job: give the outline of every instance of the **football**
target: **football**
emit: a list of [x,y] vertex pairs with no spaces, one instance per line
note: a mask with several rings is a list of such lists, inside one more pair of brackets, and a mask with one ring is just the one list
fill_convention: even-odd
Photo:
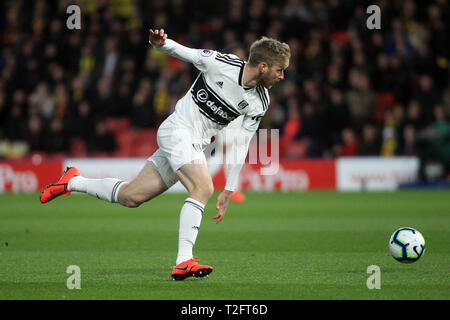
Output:
[[389,241],[389,249],[391,254],[393,258],[400,262],[405,263],[411,263],[415,262],[420,259],[424,252],[426,247],[425,239],[419,231],[413,228],[409,227],[404,227],[396,230],[392,235]]

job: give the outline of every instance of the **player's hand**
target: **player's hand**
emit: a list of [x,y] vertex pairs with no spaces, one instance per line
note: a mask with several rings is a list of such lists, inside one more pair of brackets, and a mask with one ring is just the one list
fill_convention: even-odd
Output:
[[227,207],[232,193],[231,191],[224,190],[219,194],[216,205],[216,208],[218,211],[217,215],[212,218],[216,219],[216,224],[222,221],[223,218],[226,212]]
[[161,46],[165,44],[165,40],[166,40],[168,36],[164,31],[164,29],[156,29],[154,32],[151,28],[149,31],[149,39],[150,43],[156,46]]

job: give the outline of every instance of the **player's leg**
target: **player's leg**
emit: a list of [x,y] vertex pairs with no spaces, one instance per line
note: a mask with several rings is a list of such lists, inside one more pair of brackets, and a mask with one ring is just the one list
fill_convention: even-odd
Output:
[[86,192],[91,195],[97,196],[101,199],[108,201],[111,193],[111,202],[117,202],[126,207],[135,208],[159,195],[164,192],[178,180],[177,176],[172,170],[166,158],[159,148],[147,161],[143,168],[136,177],[130,182],[121,182],[120,180],[111,178],[101,179],[89,179],[79,180],[77,176],[70,181],[69,187],[76,191]]
[[189,196],[185,201],[180,214],[179,237],[179,244],[176,265],[193,257],[193,249],[199,230],[205,206],[208,200],[212,196],[214,190],[211,178],[207,168],[206,162],[203,157],[202,161],[197,160],[184,165],[176,172],[179,179],[189,192]]
[[134,208],[154,198],[167,190],[168,188],[166,184],[163,180],[160,174],[152,162],[147,161],[147,163],[135,179],[128,183],[124,183],[118,192],[117,198],[117,202],[127,207]]
[[201,277],[206,276],[214,269],[210,266],[203,266],[198,264],[199,259],[193,259],[193,250],[201,223],[203,211],[208,200],[212,195],[214,190],[211,178],[209,174],[205,157],[196,160],[184,165],[176,172],[179,179],[189,192],[189,196],[184,203],[180,213],[178,254],[177,255],[176,266],[173,267],[172,276],[174,280],[182,280],[186,277],[191,276]]
[[176,264],[172,270],[172,276],[174,280],[182,280],[187,277],[193,276],[202,277],[207,275],[214,269],[209,266],[202,266],[197,263],[198,259],[193,258],[193,249],[199,230],[205,205],[213,192],[213,187],[212,180],[208,172],[205,156],[203,152],[201,139],[196,138],[190,129],[180,127],[175,121],[171,121],[170,116],[159,128],[157,137],[161,152],[170,165],[171,171],[175,173],[176,179],[181,181],[188,191],[189,195],[185,200],[180,212],[179,229],[179,244]]
[[214,190],[213,182],[208,170],[206,159],[203,157],[193,161],[184,165],[177,170],[176,173],[181,183],[185,186],[189,193],[190,198],[194,199],[204,204],[206,204],[209,199],[213,194]]
[[[145,166],[131,182],[127,182],[114,178],[92,179],[81,176],[79,170],[74,167],[69,168],[58,182],[46,187],[41,196],[41,202],[45,203],[61,195],[69,195],[71,191],[86,193],[99,199],[113,203],[117,202],[125,206],[133,208],[137,207],[144,202],[148,201],[167,190],[175,181],[171,181],[178,178],[176,176],[171,170],[167,162],[165,167],[167,172],[165,172],[161,157],[157,157],[158,150],[153,156],[149,158]],[[162,177],[165,173],[165,179]],[[164,170],[157,171],[162,168]]]

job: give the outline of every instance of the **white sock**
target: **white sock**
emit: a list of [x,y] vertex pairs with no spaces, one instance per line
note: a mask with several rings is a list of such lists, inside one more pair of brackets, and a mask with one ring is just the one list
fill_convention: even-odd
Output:
[[95,179],[90,179],[79,176],[77,176],[69,180],[68,188],[70,191],[83,192],[103,200],[110,202],[117,202],[117,197],[120,189],[124,182],[124,181],[117,179],[113,178]]
[[187,198],[181,210],[180,217],[179,234],[178,257],[177,255],[176,265],[182,262],[193,258],[193,254],[192,252],[198,233],[205,205],[198,201],[191,198]]

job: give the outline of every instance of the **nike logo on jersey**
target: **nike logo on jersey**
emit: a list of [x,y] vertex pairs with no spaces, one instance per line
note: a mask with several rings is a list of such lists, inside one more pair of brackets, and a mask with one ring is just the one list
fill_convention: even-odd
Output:
[[223,88],[223,81],[220,81],[215,83],[221,88]]

